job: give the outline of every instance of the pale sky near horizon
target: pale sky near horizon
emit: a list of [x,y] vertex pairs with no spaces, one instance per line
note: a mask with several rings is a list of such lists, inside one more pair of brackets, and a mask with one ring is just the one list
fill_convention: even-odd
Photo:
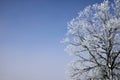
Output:
[[69,61],[70,63],[71,57],[65,52],[64,51],[65,45],[60,43],[60,42],[65,35],[67,31],[67,22],[69,22],[72,18],[76,17],[78,12],[88,5],[90,4],[90,5],[94,3],[99,3],[103,1],[104,0],[0,0],[0,80],[65,80],[65,68]]

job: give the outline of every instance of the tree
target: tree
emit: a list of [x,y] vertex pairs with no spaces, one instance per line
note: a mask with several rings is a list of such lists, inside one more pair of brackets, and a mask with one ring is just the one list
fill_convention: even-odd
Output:
[[75,80],[120,80],[120,0],[115,0],[112,2],[111,2],[108,0],[104,0],[102,3],[98,4],[93,4],[92,6],[88,6],[82,11],[80,11],[79,15],[75,18],[71,20],[68,24],[68,30],[66,38],[64,40],[67,44],[66,50],[77,57],[77,59],[73,61],[70,65],[69,70],[68,69],[70,79]]

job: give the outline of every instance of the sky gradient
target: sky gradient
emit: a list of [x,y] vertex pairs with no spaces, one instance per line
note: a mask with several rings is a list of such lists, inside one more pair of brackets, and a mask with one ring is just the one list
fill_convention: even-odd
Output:
[[67,31],[67,22],[69,22],[72,18],[76,17],[78,12],[84,8],[86,6],[90,4],[102,2],[102,0],[0,0],[0,80],[65,80],[65,71],[64,71],[67,64],[71,59],[69,55],[64,52],[65,45],[60,43],[60,42],[65,35]]

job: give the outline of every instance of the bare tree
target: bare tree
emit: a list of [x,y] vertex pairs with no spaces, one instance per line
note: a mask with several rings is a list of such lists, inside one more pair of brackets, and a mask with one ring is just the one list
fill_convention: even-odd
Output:
[[76,56],[77,56],[77,59],[73,61],[70,65],[68,72],[69,72],[69,76],[71,80],[120,80],[120,0],[115,0],[112,2],[108,1],[110,0],[105,0],[100,4],[94,4],[91,6],[86,7],[84,10],[79,13],[79,15],[68,23],[68,29],[67,36],[64,40],[68,45],[67,44],[66,50]]

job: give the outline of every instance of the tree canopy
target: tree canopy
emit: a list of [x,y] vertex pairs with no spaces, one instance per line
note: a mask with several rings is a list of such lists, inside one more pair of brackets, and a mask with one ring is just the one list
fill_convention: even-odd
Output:
[[68,76],[69,76],[71,80],[120,80],[120,0],[115,0],[112,2],[111,2],[108,0],[104,0],[102,3],[98,4],[97,3],[90,6],[88,6],[82,11],[80,11],[77,17],[72,19],[68,24],[68,29],[66,38],[64,40],[67,44],[67,46],[65,50],[69,53],[73,54],[73,55],[77,56],[77,59],[73,61],[70,64],[68,71]]

